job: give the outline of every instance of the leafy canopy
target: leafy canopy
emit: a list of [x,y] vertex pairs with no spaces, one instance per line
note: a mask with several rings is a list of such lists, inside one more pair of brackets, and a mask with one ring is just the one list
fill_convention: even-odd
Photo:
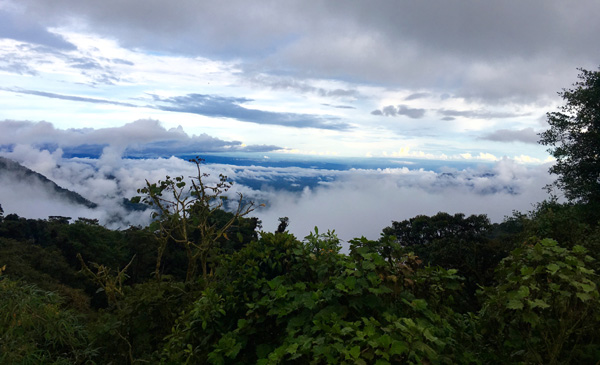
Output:
[[540,134],[540,144],[552,147],[548,151],[556,158],[556,162],[548,172],[559,175],[555,185],[563,191],[569,200],[587,203],[600,203],[600,72],[580,69],[579,81],[575,83],[573,89],[564,90],[558,94],[567,102],[559,111],[547,113],[550,129]]

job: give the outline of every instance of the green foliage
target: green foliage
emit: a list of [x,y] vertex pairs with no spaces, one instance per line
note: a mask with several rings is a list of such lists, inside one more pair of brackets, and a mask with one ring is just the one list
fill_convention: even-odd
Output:
[[161,261],[164,253],[171,242],[184,248],[188,261],[187,266],[186,281],[191,281],[196,278],[198,263],[202,271],[202,276],[204,280],[208,279],[210,259],[219,252],[222,237],[228,240],[227,232],[242,217],[253,211],[253,202],[245,203],[240,193],[236,209],[228,220],[224,222],[218,219],[217,216],[224,217],[220,213],[226,199],[223,195],[232,185],[223,174],[219,176],[219,182],[214,185],[207,185],[205,180],[209,175],[201,171],[202,158],[191,160],[197,167],[197,176],[190,181],[189,185],[182,176],[173,178],[169,176],[157,183],[146,182],[146,187],[138,189],[138,193],[143,194],[143,198],[135,197],[131,201],[135,203],[141,201],[155,208],[152,217],[156,219],[150,228],[158,232],[158,252],[155,270],[155,277],[160,280]]
[[493,280],[493,269],[502,258],[506,256],[512,247],[506,237],[501,241],[492,238],[493,234],[501,236],[503,227],[492,226],[486,215],[472,215],[467,217],[463,214],[451,214],[440,212],[433,216],[420,215],[400,222],[396,221],[392,222],[392,226],[384,228],[377,251],[390,262],[396,261],[404,254],[411,252],[415,254],[427,265],[440,266],[446,269],[456,269],[461,276],[465,277],[465,284],[468,296],[464,298],[464,302],[460,311],[474,310],[477,306],[474,296],[476,289],[481,285],[490,285]]
[[490,227],[489,219],[484,215],[472,215],[468,217],[461,213],[451,215],[442,211],[433,216],[420,215],[400,222],[394,221],[391,227],[384,228],[383,234],[389,236],[395,236],[398,242],[403,246],[425,246],[429,244],[433,244],[436,240],[452,237],[465,240],[472,239],[476,239],[486,234]]
[[[458,317],[440,300],[461,286],[455,272],[443,270],[418,271],[413,257],[406,257],[405,262],[392,268],[380,255],[364,247],[357,249],[358,261],[339,253],[339,242],[332,232],[322,235],[315,231],[303,243],[286,233],[263,233],[258,242],[251,243],[224,260],[217,272],[219,281],[205,292],[178,321],[164,353],[164,361],[170,363],[253,363],[264,364],[287,363],[364,363],[422,362],[451,363],[468,359],[470,353],[453,339]],[[436,298],[432,307],[419,293],[426,293]]]
[[489,220],[485,215],[473,215],[466,217],[462,214],[451,215],[441,212],[431,217],[420,215],[410,219],[399,222],[393,221],[391,227],[384,228],[383,235],[395,237],[396,243],[402,247],[410,249],[427,263],[444,267],[459,269],[465,275],[471,274],[477,276],[480,281],[485,268],[489,267],[485,250],[488,240],[487,235],[491,227]]
[[481,311],[482,321],[482,334],[487,340],[487,344],[494,352],[494,362],[518,362],[551,364],[564,363],[594,363],[600,356],[600,344],[597,329],[600,324],[600,298],[596,283],[598,279],[594,271],[589,268],[589,263],[593,260],[582,246],[575,246],[571,249],[561,247],[553,240],[546,239],[517,249],[501,263],[497,271],[499,285],[487,288],[482,292],[484,303]]
[[111,267],[120,266],[128,262],[131,257],[129,251],[128,244],[123,233],[118,231],[110,230],[101,226],[87,223],[80,220],[71,224],[50,224],[49,228],[52,239],[49,243],[51,242],[62,251],[67,260],[78,267],[77,253],[86,258],[91,258],[95,261]]
[[62,309],[62,300],[56,293],[40,290],[36,286],[24,284],[4,277],[0,277],[0,331],[0,363],[5,364],[29,363],[36,364],[80,364],[92,359],[96,353],[91,344],[82,318],[70,310]]
[[591,71],[578,69],[582,72],[578,76],[580,80],[573,85],[573,89],[564,90],[559,94],[566,102],[560,111],[547,114],[550,129],[540,134],[540,143],[552,147],[548,150],[556,159],[556,163],[549,169],[550,173],[558,174],[558,178],[555,185],[564,191],[566,197],[571,200],[587,203],[600,203],[600,75],[600,71]]
[[[140,189],[148,203],[158,207],[151,227],[113,231],[99,225],[97,221],[81,218],[71,224],[66,217],[52,217],[48,220],[25,219],[11,214],[0,220],[0,266],[0,294],[0,363],[90,363],[123,364],[146,363],[276,364],[503,363],[596,363],[600,356],[598,275],[600,250],[600,227],[592,204],[543,202],[528,214],[515,213],[499,224],[491,224],[486,216],[440,213],[392,223],[377,242],[362,238],[348,241],[350,252],[345,255],[334,231],[319,232],[317,228],[301,242],[286,231],[289,220],[281,217],[278,232],[257,234],[258,219],[241,217],[252,209],[240,197],[235,212],[225,212],[222,193],[230,186],[224,176],[213,186],[205,186],[198,160],[198,176],[189,183],[179,176]],[[100,264],[79,263],[77,256]]]
[[92,271],[84,261],[81,255],[78,254],[78,258],[82,266],[81,272],[91,279],[96,284],[100,287],[97,291],[101,291],[106,294],[108,302],[111,305],[119,306],[121,297],[123,296],[123,283],[128,277],[126,273],[127,270],[135,258],[135,257],[121,270],[117,269],[115,274],[113,274],[112,270],[106,266],[95,263],[90,263],[96,272]]
[[156,363],[159,359],[159,353],[164,343],[164,339],[170,332],[172,327],[182,308],[186,307],[192,298],[198,297],[199,293],[180,282],[173,281],[166,279],[159,282],[154,280],[124,288],[124,294],[118,306],[101,311],[97,319],[90,326],[93,330],[96,345],[101,350],[98,361],[100,363],[137,363],[145,362]]
[[[529,213],[529,216],[523,220],[525,237],[530,238],[535,238],[540,237],[553,239],[561,243],[561,245],[567,248],[571,248],[577,245],[581,245],[587,248],[589,253],[595,260],[587,265],[596,270],[600,269],[600,226],[591,218],[594,214],[590,214],[590,206],[570,203],[559,203],[554,200],[548,200],[537,205],[535,210]],[[522,242],[527,241],[524,238]]]
[[19,242],[12,239],[0,238],[0,259],[8,265],[5,275],[10,278],[36,284],[40,289],[57,292],[64,298],[65,304],[79,311],[88,312],[90,299],[83,291],[84,287],[75,269],[71,267],[58,249],[54,247],[42,247],[29,242]]

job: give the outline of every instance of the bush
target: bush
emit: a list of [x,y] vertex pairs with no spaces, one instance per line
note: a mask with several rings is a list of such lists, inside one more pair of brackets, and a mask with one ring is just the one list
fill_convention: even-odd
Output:
[[83,363],[94,358],[95,352],[91,346],[86,328],[81,316],[76,315],[73,311],[62,309],[62,299],[56,293],[41,290],[33,285],[26,285],[20,282],[0,277],[0,334],[0,363],[5,364],[27,363],[40,364],[44,363],[65,364],[76,364]]
[[[166,347],[163,360],[168,363],[249,363],[268,364],[349,363],[353,364],[411,362],[453,363],[471,361],[470,352],[453,338],[457,330],[454,326],[458,317],[438,299],[443,295],[450,297],[453,288],[458,289],[460,280],[455,271],[440,269],[420,272],[414,258],[406,257],[392,268],[378,253],[370,251],[365,243],[353,258],[339,253],[339,240],[331,233],[320,235],[315,231],[303,244],[287,233],[263,234],[259,241],[249,244],[220,265],[217,282],[205,292],[178,321]],[[429,291],[434,303],[430,305],[427,298],[416,295]]]
[[482,320],[482,335],[495,354],[491,362],[519,362],[553,364],[560,363],[595,363],[600,356],[600,340],[597,329],[600,324],[600,298],[596,282],[598,278],[594,271],[588,267],[592,259],[582,246],[575,246],[571,249],[560,247],[555,240],[545,239],[514,250],[497,268],[498,286],[487,288],[481,292],[484,302],[481,312]]

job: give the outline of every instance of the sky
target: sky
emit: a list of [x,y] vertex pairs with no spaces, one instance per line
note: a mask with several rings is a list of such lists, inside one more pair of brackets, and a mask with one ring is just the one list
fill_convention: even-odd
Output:
[[[386,159],[398,162],[398,168],[373,170],[359,168],[343,172],[290,167],[286,170],[249,168],[231,171],[233,178],[252,173],[255,178],[267,179],[274,174],[287,174],[295,178],[317,175],[331,178],[298,193],[280,192],[261,216],[276,226],[276,216],[289,216],[299,231],[311,228],[311,215],[351,235],[357,222],[365,222],[374,235],[391,220],[448,209],[487,213],[499,220],[513,208],[524,209],[543,198],[542,187],[552,179],[545,173],[552,161],[545,147],[537,144],[538,134],[548,128],[544,115],[563,104],[558,92],[576,82],[579,68],[595,70],[599,65],[600,2],[588,0],[569,2],[555,0],[493,1],[258,1],[61,0],[0,0],[0,153],[84,193],[101,200],[135,192],[134,185],[144,181],[143,172],[156,177],[161,171],[179,175],[169,155],[216,153],[286,158]],[[473,163],[470,169],[453,171],[451,184],[439,173],[420,168],[412,159]],[[90,187],[73,173],[89,166]],[[361,203],[354,207],[339,207],[350,193]],[[72,155],[88,151],[101,156],[91,162]],[[127,166],[130,174],[114,180],[115,172]],[[99,185],[107,176],[111,182],[94,192],[92,181]],[[258,198],[267,192],[255,188],[247,193]],[[487,177],[488,190],[472,182]],[[125,161],[124,155],[139,157],[139,161]],[[157,167],[169,160],[171,168]],[[366,213],[379,209],[386,214]]]

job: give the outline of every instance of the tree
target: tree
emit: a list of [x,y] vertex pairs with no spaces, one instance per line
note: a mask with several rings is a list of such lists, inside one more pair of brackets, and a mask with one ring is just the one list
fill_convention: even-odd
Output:
[[281,217],[277,220],[280,222],[276,231],[278,233],[284,233],[286,230],[289,224],[289,218],[287,217]]
[[444,212],[440,212],[433,216],[419,215],[404,221],[393,221],[391,226],[383,229],[377,252],[384,257],[391,263],[400,261],[404,255],[412,252],[426,265],[439,266],[445,269],[456,269],[460,275],[464,277],[464,287],[465,291],[464,300],[456,305],[455,309],[462,312],[475,310],[479,305],[474,296],[477,289],[482,285],[491,285],[494,280],[494,268],[508,253],[512,247],[509,241],[500,241],[490,238],[493,227],[486,215],[474,215],[466,216],[460,212],[453,215]]
[[146,187],[137,190],[144,195],[143,199],[136,197],[130,200],[136,204],[141,200],[157,209],[151,214],[156,220],[159,244],[155,273],[156,277],[160,278],[161,259],[169,242],[173,242],[184,247],[188,261],[186,281],[192,281],[196,276],[197,267],[199,262],[203,278],[207,279],[210,258],[218,248],[219,240],[223,237],[227,239],[228,230],[241,218],[253,211],[254,202],[245,203],[240,193],[237,207],[230,218],[224,222],[220,222],[214,219],[223,206],[225,198],[222,194],[228,190],[232,184],[225,175],[220,175],[219,182],[214,185],[208,185],[202,180],[209,176],[201,171],[201,164],[204,160],[197,158],[189,161],[195,163],[197,167],[197,175],[191,179],[191,185],[186,189],[186,183],[182,176],[172,178],[167,176],[165,180],[152,184],[146,180]]
[[579,69],[581,72],[578,77],[580,81],[576,82],[573,89],[564,89],[559,94],[567,103],[556,112],[551,112],[547,114],[550,129],[540,134],[540,145],[552,146],[548,150],[557,160],[548,172],[559,175],[555,185],[563,191],[569,200],[586,203],[600,203],[600,72]]
[[[419,215],[404,221],[393,221],[391,227],[384,228],[382,234],[382,250],[395,242],[383,242],[394,236],[396,244],[408,251],[412,251],[428,264],[441,266],[447,269],[457,269],[468,278],[472,277],[477,282],[481,282],[490,268],[500,260],[490,249],[488,235],[492,225],[486,215],[473,215],[466,217],[461,212],[453,215],[444,212],[440,212],[433,216]],[[390,255],[383,252],[380,253],[385,256]],[[394,250],[399,250],[398,246]]]

